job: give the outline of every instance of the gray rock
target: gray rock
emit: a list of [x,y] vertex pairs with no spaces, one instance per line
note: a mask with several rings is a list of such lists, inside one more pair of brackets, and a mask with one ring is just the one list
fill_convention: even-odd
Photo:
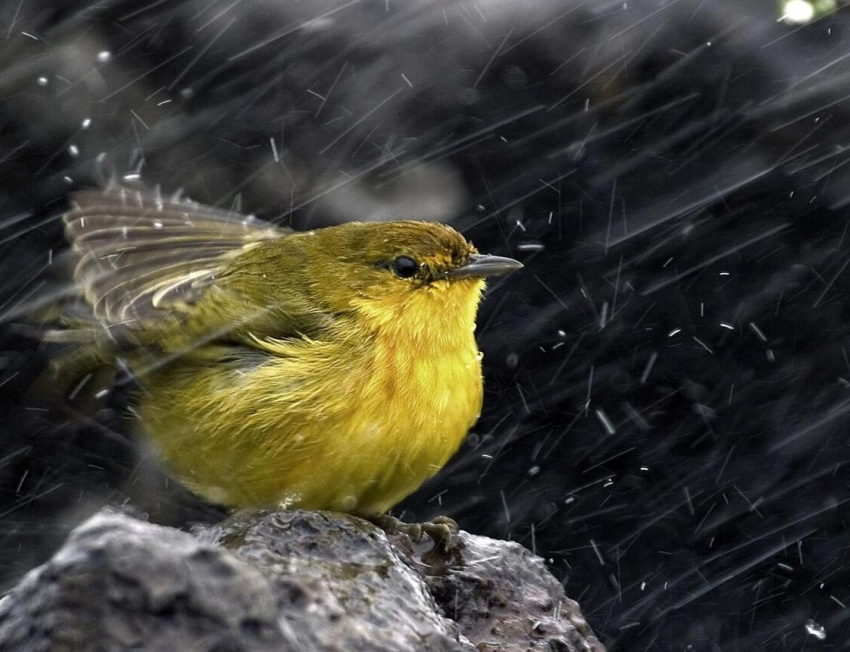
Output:
[[100,513],[77,528],[50,561],[30,573],[0,604],[0,651],[38,652],[146,650],[216,652],[359,651],[464,652],[495,650],[604,651],[577,610],[540,560],[519,545],[461,533],[453,550],[443,555],[412,544],[403,536],[388,537],[369,523],[347,515],[298,511],[236,515],[219,526],[195,529],[194,535],[109,512]]
[[50,561],[33,571],[0,603],[0,650],[20,652],[66,652],[128,650],[266,651],[299,649],[291,635],[277,622],[281,599],[261,572],[234,555],[177,530],[155,526],[122,515],[105,513],[96,515],[76,529]]
[[605,648],[596,638],[580,610],[578,603],[566,597],[562,586],[545,567],[544,561],[518,543],[501,541],[461,532],[455,549],[445,558],[441,559],[432,554],[416,566],[445,615],[457,623],[463,633],[482,652],[493,650],[549,650],[553,652],[604,652]]

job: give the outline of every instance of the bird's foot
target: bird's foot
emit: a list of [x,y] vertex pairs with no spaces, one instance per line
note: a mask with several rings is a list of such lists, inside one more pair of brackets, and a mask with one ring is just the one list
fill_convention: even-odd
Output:
[[388,514],[378,514],[367,519],[388,534],[401,533],[405,534],[417,544],[421,541],[423,534],[427,535],[434,543],[434,551],[448,552],[452,547],[453,537],[459,530],[458,524],[451,518],[444,516],[436,517],[430,521],[421,523],[406,523]]

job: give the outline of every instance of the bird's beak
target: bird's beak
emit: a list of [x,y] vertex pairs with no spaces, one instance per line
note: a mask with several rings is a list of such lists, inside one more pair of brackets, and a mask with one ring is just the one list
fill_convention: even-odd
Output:
[[448,278],[453,279],[476,277],[484,277],[501,275],[522,268],[523,264],[518,261],[511,258],[491,255],[471,254],[467,263],[462,266],[449,270],[447,273]]

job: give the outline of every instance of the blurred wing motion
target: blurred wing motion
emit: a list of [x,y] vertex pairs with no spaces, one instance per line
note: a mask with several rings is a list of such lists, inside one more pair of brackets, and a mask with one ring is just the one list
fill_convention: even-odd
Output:
[[73,275],[97,319],[132,329],[139,329],[170,314],[188,311],[215,279],[228,260],[260,242],[285,236],[288,231],[250,216],[215,209],[193,203],[164,200],[153,194],[118,188],[110,190],[88,190],[72,194],[73,207],[64,217],[67,238],[80,257]]

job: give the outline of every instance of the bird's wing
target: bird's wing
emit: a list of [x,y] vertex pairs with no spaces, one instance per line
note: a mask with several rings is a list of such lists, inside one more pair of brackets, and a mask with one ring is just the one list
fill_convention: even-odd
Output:
[[214,283],[217,275],[228,260],[263,241],[285,237],[289,231],[250,216],[215,209],[190,202],[165,200],[152,193],[117,188],[109,190],[85,190],[71,195],[73,208],[64,215],[66,234],[79,258],[75,271],[75,278],[96,318],[110,324],[139,329],[168,315],[189,311],[208,287]]

